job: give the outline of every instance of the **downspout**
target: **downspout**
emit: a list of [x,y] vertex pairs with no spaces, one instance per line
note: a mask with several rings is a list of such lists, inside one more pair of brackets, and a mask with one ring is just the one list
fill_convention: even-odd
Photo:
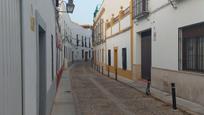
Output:
[[[131,52],[130,50],[131,54],[131,72],[132,70],[131,74],[133,71],[133,65],[134,61],[133,63],[134,50],[133,52],[134,45],[133,47],[134,43],[133,45],[134,39],[134,27],[133,14],[133,0],[130,0],[130,23],[131,27],[130,32],[131,36],[130,34],[130,40],[131,44],[130,42],[131,47],[130,45],[131,49]],[[131,76],[133,79],[133,74]]]
[[22,115],[24,115],[24,79],[23,66],[24,68],[23,63],[23,12],[22,5],[23,7],[23,2],[22,1],[24,0],[18,0],[20,1],[19,5],[20,9],[20,34],[21,42],[20,40],[21,52],[21,88],[22,102]]

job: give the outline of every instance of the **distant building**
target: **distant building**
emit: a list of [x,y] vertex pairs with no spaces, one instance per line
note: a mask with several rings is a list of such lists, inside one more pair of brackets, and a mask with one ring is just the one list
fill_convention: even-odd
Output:
[[84,61],[88,61],[92,59],[92,32],[91,28],[85,28],[76,23],[72,23],[71,25],[73,32],[72,37],[73,35],[73,46],[74,60],[77,61],[83,60]]
[[[69,14],[64,13],[60,13],[59,18],[61,33],[63,44],[62,53],[63,51],[63,59],[65,63],[65,66],[68,67],[72,62],[76,61],[80,61],[85,60],[83,61],[88,61],[92,59],[92,27],[89,25],[80,25],[74,22],[70,19]],[[64,11],[66,9],[64,5],[61,5],[60,10]]]

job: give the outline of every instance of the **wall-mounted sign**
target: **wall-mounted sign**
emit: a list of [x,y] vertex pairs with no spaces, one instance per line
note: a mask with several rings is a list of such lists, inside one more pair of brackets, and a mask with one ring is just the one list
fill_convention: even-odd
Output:
[[33,31],[34,33],[35,29],[35,17],[31,16],[30,19],[30,27],[31,31]]

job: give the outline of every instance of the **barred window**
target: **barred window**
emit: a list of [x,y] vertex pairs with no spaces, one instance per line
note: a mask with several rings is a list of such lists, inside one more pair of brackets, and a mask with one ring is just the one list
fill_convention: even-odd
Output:
[[138,18],[148,15],[148,0],[134,0],[133,3],[134,17],[134,18]]
[[76,36],[76,42],[78,43],[76,43],[78,47],[79,45],[78,34]]
[[86,36],[85,38],[85,47],[87,47]]
[[82,47],[84,47],[84,40],[82,35]]
[[204,22],[203,24],[199,24],[191,26],[186,27],[182,29],[182,63],[182,69],[188,71],[200,72],[204,72]]

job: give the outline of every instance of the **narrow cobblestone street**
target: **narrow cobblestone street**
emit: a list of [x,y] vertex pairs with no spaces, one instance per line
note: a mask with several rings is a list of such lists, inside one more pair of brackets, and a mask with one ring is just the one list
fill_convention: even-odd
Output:
[[79,62],[74,65],[74,66],[70,71],[72,91],[75,101],[77,109],[77,114],[82,115],[188,115],[188,114],[178,110],[179,111],[173,111],[170,106],[157,100],[150,96],[146,96],[146,95],[126,85],[111,79],[104,76],[102,76],[94,72],[93,71],[89,63],[85,63]]

